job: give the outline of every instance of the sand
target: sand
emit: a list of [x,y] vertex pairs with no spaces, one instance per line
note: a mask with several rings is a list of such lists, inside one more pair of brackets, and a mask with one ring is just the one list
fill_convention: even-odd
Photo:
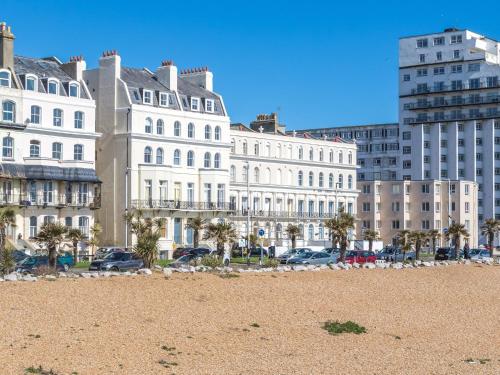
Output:
[[[394,270],[363,270],[260,274],[244,274],[237,278],[225,279],[209,274],[175,274],[169,281],[161,275],[49,281],[0,283],[0,375],[22,374],[31,366],[53,369],[55,374],[368,374],[500,374],[500,266],[458,265],[437,268]],[[367,328],[367,334],[330,336],[321,326],[327,320],[352,320]]]

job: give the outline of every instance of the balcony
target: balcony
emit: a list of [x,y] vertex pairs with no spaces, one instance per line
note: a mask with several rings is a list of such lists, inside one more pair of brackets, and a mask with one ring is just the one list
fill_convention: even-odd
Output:
[[[335,217],[335,214],[331,213],[319,212],[307,212],[285,211],[254,210],[250,210],[250,217],[255,218],[266,218],[270,219],[275,218],[300,219],[326,219]],[[238,217],[248,217],[248,210],[244,209],[234,210],[233,216]]]
[[476,113],[472,115],[464,114],[457,114],[451,115],[453,114],[443,116],[439,119],[427,117],[415,118],[405,118],[405,124],[410,125],[414,124],[435,123],[449,122],[460,121],[477,120],[492,119],[500,118],[500,112],[493,114],[487,114],[483,112],[479,112],[481,113]]
[[159,200],[147,199],[145,200],[132,200],[131,205],[133,209],[153,209],[162,210],[185,211],[234,211],[234,206],[228,202],[195,202],[185,201],[163,200]]
[[80,208],[99,209],[101,206],[101,196],[91,197],[87,194],[55,194],[52,192],[45,192],[47,193],[27,194],[0,194],[0,207],[11,206],[15,206],[23,208],[31,207],[44,208],[50,207],[59,209],[66,208]]
[[475,105],[486,104],[495,104],[500,103],[500,96],[495,96],[488,97],[470,98],[463,98],[451,100],[446,100],[439,102],[429,102],[431,101],[422,102],[406,103],[404,109],[411,110],[418,110],[439,108],[448,107],[454,107]]
[[440,94],[450,92],[456,92],[471,91],[485,89],[496,89],[500,88],[500,81],[493,84],[488,84],[482,81],[478,86],[466,87],[466,85],[464,84],[460,86],[444,85],[440,87],[436,87],[432,88],[429,87],[417,89],[412,89],[410,94],[400,95],[400,98],[404,97],[419,96],[438,93]]

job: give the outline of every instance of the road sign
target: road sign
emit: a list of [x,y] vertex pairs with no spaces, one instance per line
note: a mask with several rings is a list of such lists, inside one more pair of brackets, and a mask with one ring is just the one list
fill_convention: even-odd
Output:
[[259,228],[258,234],[261,238],[262,237],[265,235],[265,230],[261,228],[260,230]]
[[239,239],[239,247],[245,247],[246,245],[246,240],[244,239]]
[[443,233],[445,233],[446,234],[448,230],[448,228],[443,228]]

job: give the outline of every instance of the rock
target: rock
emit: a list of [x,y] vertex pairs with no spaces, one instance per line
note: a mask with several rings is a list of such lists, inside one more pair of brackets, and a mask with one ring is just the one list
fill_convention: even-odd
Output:
[[398,262],[394,263],[392,263],[391,266],[393,269],[402,269],[403,267],[407,268],[409,267],[405,267],[410,264],[407,264],[403,265],[402,263]]
[[356,262],[355,262],[352,264],[353,268],[359,269],[360,268],[360,264]]
[[338,262],[337,265],[339,268],[343,268],[344,267],[344,263],[342,262]]
[[330,264],[329,267],[332,271],[333,270],[337,271],[341,269],[337,264]]
[[155,265],[154,268],[156,270],[160,270],[161,271],[163,269],[162,266],[158,265]]
[[244,273],[247,271],[241,268],[240,268],[236,271],[240,273]]
[[90,274],[92,278],[99,278],[100,276],[98,272],[91,272]]
[[375,269],[376,267],[377,266],[373,263],[365,263],[363,266],[363,268],[370,269]]
[[34,282],[38,280],[37,277],[35,277],[31,275],[26,275],[22,277],[21,280],[29,282]]
[[173,272],[171,268],[166,268],[168,267],[164,268],[163,267],[163,271],[164,277],[168,279],[169,278],[172,276]]
[[88,279],[92,277],[90,273],[85,272],[80,274],[81,276],[82,277]]
[[152,275],[152,273],[151,269],[147,268],[143,268],[138,270],[138,274],[148,275]]
[[44,278],[48,280],[55,280],[58,278],[54,275],[45,275]]
[[101,273],[101,276],[107,278],[111,277],[112,275],[113,274],[109,271],[108,271]]
[[320,270],[324,270],[329,268],[328,265],[324,264],[322,264],[318,267]]
[[301,265],[295,265],[297,266],[293,266],[293,270],[296,271],[305,271],[308,269],[305,266]]
[[127,271],[121,274],[124,276],[132,276],[132,273],[129,271]]
[[12,273],[5,275],[4,275],[3,279],[6,281],[17,281],[19,278],[17,273],[13,272]]
[[385,262],[377,262],[375,265],[375,267],[381,269],[385,269],[387,265],[388,267],[389,265],[389,264]]
[[64,272],[59,272],[58,275],[60,278],[66,278],[68,277],[66,273]]
[[312,268],[314,269],[310,269],[310,271],[314,272],[318,272],[322,270],[319,268]]
[[306,266],[307,270],[308,270],[310,271],[316,269],[316,266],[314,265],[308,265]]
[[430,267],[434,266],[434,263],[433,262],[425,261],[421,263],[423,264],[422,265],[425,267]]
[[415,267],[411,264],[409,263],[405,264],[401,267],[403,267],[406,269]]
[[414,265],[416,266],[420,266],[422,263],[422,261],[420,260],[415,260]]

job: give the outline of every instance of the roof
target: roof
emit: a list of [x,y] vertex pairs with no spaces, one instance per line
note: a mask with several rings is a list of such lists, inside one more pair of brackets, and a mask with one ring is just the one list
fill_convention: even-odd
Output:
[[335,126],[329,127],[317,128],[313,128],[297,130],[295,131],[299,133],[308,132],[328,131],[343,130],[347,129],[352,130],[356,130],[356,128],[371,127],[394,127],[399,126],[399,123],[379,123],[375,124],[371,124],[349,125]]
[[39,180],[56,180],[82,182],[100,182],[94,169],[86,168],[66,168],[54,166],[34,165],[27,165],[2,163],[0,166],[0,176],[3,177]]

